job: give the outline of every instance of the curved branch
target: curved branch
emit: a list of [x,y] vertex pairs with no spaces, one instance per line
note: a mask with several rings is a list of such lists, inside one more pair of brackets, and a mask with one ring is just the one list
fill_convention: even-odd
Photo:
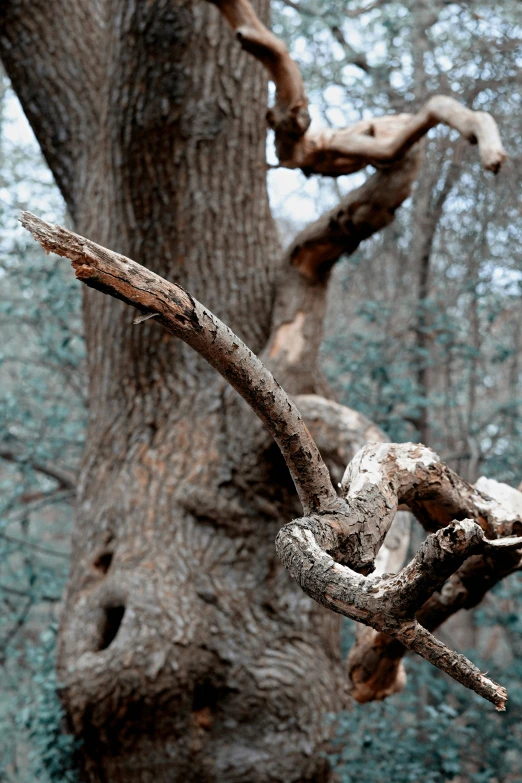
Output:
[[334,177],[360,170],[368,165],[380,166],[387,165],[403,158],[407,151],[432,128],[442,123],[456,130],[472,143],[477,143],[484,168],[497,173],[506,157],[494,119],[488,113],[469,110],[450,97],[434,95],[416,115],[404,114],[365,120],[344,129],[309,129],[308,101],[299,69],[282,42],[260,22],[249,0],[208,0],[218,7],[236,33],[241,45],[266,67],[276,87],[276,106],[267,114],[269,123],[275,130],[277,156],[282,166],[301,169],[308,174],[314,173]]
[[[497,540],[497,550],[470,557],[445,583],[440,590],[435,592],[416,613],[416,620],[429,631],[434,631],[459,610],[475,608],[498,582],[522,568],[522,556],[520,552],[509,548],[502,552],[502,540],[511,543],[510,538]],[[359,627],[356,632],[356,641],[349,653],[347,660],[347,668],[351,696],[360,703],[382,699],[403,689],[406,679],[401,662],[407,650],[397,639],[366,627]],[[499,502],[497,520],[501,512],[500,507],[505,518],[522,514],[522,496],[520,492],[505,484],[482,478],[475,485],[480,491]],[[522,531],[522,524],[515,522],[510,531],[519,535]]]
[[432,128],[442,124],[456,130],[472,144],[478,144],[479,152],[484,169],[497,173],[506,157],[495,120],[489,113],[470,110],[449,96],[435,95],[414,116],[407,113],[380,117],[362,121],[345,129],[333,130],[325,129],[309,131],[295,148],[293,160],[281,164],[291,168],[302,168],[305,172],[334,176],[353,173],[369,165],[380,167],[399,161]]
[[[504,710],[507,694],[503,688],[480,672],[467,658],[451,650],[436,639],[413,618],[408,614],[412,601],[421,600],[428,582],[437,583],[437,573],[441,574],[441,581],[457,565],[486,545],[483,532],[472,519],[456,522],[428,537],[411,564],[395,577],[365,577],[335,561],[328,553],[329,545],[337,545],[336,537],[325,519],[309,517],[284,525],[275,541],[278,556],[305,592],[327,608],[392,636],[464,685],[495,704],[498,710]],[[411,592],[407,580],[414,577]],[[518,539],[516,545],[522,547],[522,539]]]
[[87,285],[121,300],[137,308],[145,315],[155,318],[165,329],[184,341],[207,360],[241,395],[263,422],[278,445],[287,463],[305,512],[334,511],[339,501],[322,458],[296,407],[269,371],[232,331],[180,286],[169,282],[133,261],[100,246],[60,226],[54,226],[27,212],[21,214],[21,223],[46,251],[70,258],[78,279]]
[[317,281],[324,277],[333,265],[343,254],[350,255],[354,253],[362,242],[393,222],[397,210],[410,195],[422,161],[422,150],[417,148],[407,155],[405,159],[399,163],[377,172],[358,188],[348,193],[335,208],[325,213],[296,236],[287,252],[288,262],[311,281]]
[[[29,213],[22,213],[21,222],[46,250],[70,258],[79,281],[137,307],[144,315],[156,318],[162,326],[199,352],[241,394],[265,424],[284,454],[307,516],[282,527],[276,539],[278,556],[306,593],[325,606],[390,635],[496,705],[497,709],[504,709],[506,692],[463,657],[444,646],[416,621],[415,612],[470,556],[480,554],[494,555],[522,548],[522,538],[487,540],[511,534],[520,517],[500,521],[506,509],[453,474],[430,449],[414,444],[371,444],[358,453],[347,469],[341,485],[346,500],[336,497],[325,464],[298,411],[267,369],[226,326],[179,286],[166,281],[136,263],[60,227],[53,226]],[[374,559],[392,523],[399,503],[407,503],[427,529],[436,529],[436,533],[428,537],[410,564],[395,576],[363,576],[373,568]]]
[[[505,691],[478,671],[469,661],[438,642],[415,618],[416,613],[437,589],[473,555],[482,555],[488,558],[505,558],[508,552],[518,553],[522,546],[522,537],[511,536],[520,525],[520,517],[515,514],[510,518],[502,504],[469,485],[445,466],[434,452],[422,446],[411,444],[371,444],[363,449],[348,466],[341,486],[349,511],[341,531],[337,519],[331,521],[328,516],[304,518],[285,525],[278,534],[276,546],[279,557],[299,584],[311,597],[331,609],[393,638],[394,642],[415,651],[465,685],[491,701],[500,709],[504,709]],[[399,574],[368,577],[356,572],[368,572],[393,519],[399,504],[407,504],[428,530],[436,530],[423,544],[414,559]],[[392,674],[397,673],[400,654],[394,649],[397,666],[391,665]]]
[[274,107],[267,112],[267,123],[275,130],[276,144],[279,159],[283,159],[292,154],[294,146],[307,130],[310,124],[310,117],[308,111],[308,100],[300,71],[296,63],[292,60],[284,43],[263,25],[257,16],[249,0],[207,0],[217,6],[234,31],[243,49],[250,53],[264,65],[276,87],[276,102]]
[[394,220],[396,210],[410,194],[417,175],[422,157],[422,146],[418,145],[400,162],[373,174],[363,185],[347,194],[338,205],[303,230],[295,239],[283,257],[281,275],[277,285],[270,337],[261,357],[270,366],[290,394],[317,392],[317,356],[322,340],[322,331],[329,277],[333,264],[344,254],[352,254],[363,241],[382,229]]
[[329,470],[334,486],[340,483],[346,466],[360,449],[369,442],[388,442],[386,434],[365,416],[343,405],[316,394],[300,394],[293,398]]

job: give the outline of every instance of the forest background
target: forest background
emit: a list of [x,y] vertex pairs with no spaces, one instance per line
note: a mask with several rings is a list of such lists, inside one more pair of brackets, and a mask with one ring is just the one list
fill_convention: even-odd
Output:
[[[322,355],[325,373],[340,402],[362,412],[382,427],[393,441],[420,441],[434,448],[449,465],[472,483],[483,474],[518,487],[522,479],[522,124],[522,31],[519,0],[473,3],[316,0],[274,0],[273,31],[284,38],[303,71],[315,120],[338,128],[370,115],[413,110],[435,92],[452,95],[469,107],[493,113],[510,157],[502,174],[485,182],[479,162],[463,141],[443,127],[430,131],[426,161],[413,196],[400,210],[394,223],[335,268]],[[76,478],[83,445],[87,401],[80,289],[66,265],[44,255],[17,223],[18,210],[27,208],[54,222],[67,221],[64,205],[4,75],[0,80],[0,594],[0,780],[15,783],[76,781],[73,740],[63,735],[54,666],[56,621],[67,570]],[[357,706],[334,717],[337,737],[330,751],[342,783],[412,781],[477,783],[522,781],[522,578],[518,575],[497,586],[474,612],[461,612],[444,627],[443,638],[460,651],[474,650],[473,659],[509,687],[507,714],[497,716],[474,696],[421,662],[409,658],[407,690],[383,703]],[[332,181],[274,168],[267,172],[272,205],[285,244],[306,224],[364,179],[363,173]],[[346,648],[353,631],[346,620]],[[411,546],[417,548],[421,534],[416,531]],[[268,160],[276,161],[268,141]]]

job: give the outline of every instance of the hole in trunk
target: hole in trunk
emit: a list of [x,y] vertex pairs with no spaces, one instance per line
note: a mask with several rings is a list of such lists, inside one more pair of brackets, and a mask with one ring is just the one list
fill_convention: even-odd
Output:
[[204,682],[197,684],[194,690],[193,701],[193,711],[198,711],[206,707],[213,707],[216,705],[218,698],[218,694],[216,689],[207,679]]
[[117,606],[109,607],[104,608],[104,622],[101,631],[101,636],[97,651],[107,649],[114,640],[119,630],[125,611],[125,607],[121,605]]
[[108,571],[112,562],[113,556],[113,552],[103,552],[93,561],[93,567],[98,571],[104,574],[106,574]]

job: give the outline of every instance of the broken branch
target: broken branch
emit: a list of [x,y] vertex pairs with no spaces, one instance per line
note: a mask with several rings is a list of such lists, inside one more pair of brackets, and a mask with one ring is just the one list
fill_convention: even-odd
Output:
[[45,250],[70,259],[78,279],[87,285],[135,307],[147,315],[156,314],[155,320],[167,330],[184,341],[209,362],[247,402],[263,422],[278,445],[287,463],[305,512],[334,509],[339,500],[332,485],[328,471],[311,436],[307,429],[297,408],[264,365],[231,330],[180,286],[169,282],[135,262],[96,244],[62,227],[50,224],[28,212],[23,212],[20,219],[22,224],[42,246]]
[[[21,222],[46,251],[70,258],[79,281],[136,307],[143,313],[156,314],[156,321],[203,356],[239,392],[265,424],[284,455],[307,516],[283,526],[275,540],[279,558],[309,596],[333,610],[390,635],[503,710],[507,693],[464,657],[444,646],[416,621],[415,612],[468,557],[482,553],[505,552],[522,546],[522,538],[513,537],[504,548],[496,548],[493,539],[512,535],[517,517],[505,520],[505,508],[452,473],[429,448],[412,444],[370,444],[360,451],[347,468],[341,486],[344,499],[337,496],[319,451],[294,404],[255,355],[218,319],[178,285],[170,283],[140,265],[58,226],[51,225],[29,213],[22,213]],[[364,576],[373,569],[374,560],[393,521],[399,504],[407,504],[431,534],[410,564],[397,575]]]

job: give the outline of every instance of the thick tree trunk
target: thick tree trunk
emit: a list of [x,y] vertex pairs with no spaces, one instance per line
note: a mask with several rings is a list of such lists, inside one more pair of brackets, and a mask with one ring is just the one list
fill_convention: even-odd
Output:
[[[274,543],[278,528],[300,510],[285,464],[274,447],[259,455],[253,415],[202,358],[150,321],[133,326],[133,313],[122,304],[89,290],[84,303],[90,384],[90,419],[73,542],[73,559],[60,633],[59,672],[65,705],[75,731],[84,739],[82,754],[89,781],[133,782],[214,781],[322,781],[328,779],[328,766],[321,754],[327,734],[324,712],[336,709],[340,685],[339,619],[306,597],[277,560]],[[204,3],[161,1],[152,3],[112,3],[103,88],[99,97],[98,126],[76,142],[74,175],[63,188],[78,231],[137,260],[172,281],[182,284],[221,317],[258,353],[267,341],[280,253],[267,200],[265,153],[266,78],[262,67],[235,45],[217,10]],[[266,21],[270,3],[260,0],[256,9]],[[62,87],[74,106],[76,84]],[[46,132],[35,115],[35,129],[41,141]],[[9,70],[16,83],[19,57]],[[15,85],[23,96],[22,73]],[[239,414],[245,431],[236,432]]]

